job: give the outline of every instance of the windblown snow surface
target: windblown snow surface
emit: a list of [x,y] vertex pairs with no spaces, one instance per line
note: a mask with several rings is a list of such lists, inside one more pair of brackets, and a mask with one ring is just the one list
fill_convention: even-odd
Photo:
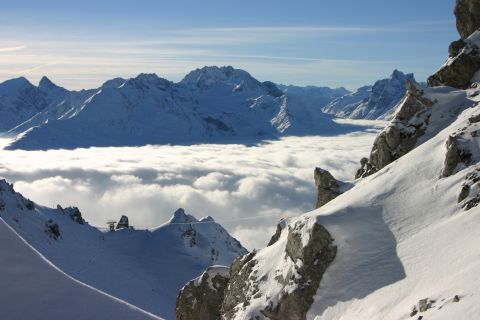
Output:
[[53,265],[32,247],[3,220],[0,216],[0,319],[61,319],[73,317],[77,319],[96,319],[100,317],[104,319],[160,319],[123,301],[108,295],[92,287],[75,280]]
[[[299,221],[307,225],[317,222],[329,230],[338,248],[337,256],[324,275],[307,318],[320,320],[397,319],[410,319],[411,308],[424,298],[432,300],[432,307],[425,312],[415,315],[430,319],[477,319],[480,314],[480,285],[478,275],[480,271],[480,210],[478,206],[466,211],[457,200],[467,174],[478,171],[478,165],[458,166],[454,174],[445,178],[441,176],[446,150],[445,144],[448,136],[468,127],[468,131],[462,137],[462,144],[469,146],[475,164],[480,160],[480,147],[477,135],[480,129],[480,123],[470,124],[468,120],[472,115],[479,115],[478,107],[471,109],[472,103],[479,103],[478,90],[463,91],[450,88],[441,87],[425,89],[427,98],[437,102],[433,106],[430,126],[417,148],[377,173],[358,181],[355,187],[322,207],[299,217],[288,220],[290,226]],[[273,301],[280,290],[274,275],[289,268],[292,261],[285,257],[285,246],[288,232],[282,232],[280,239],[273,245],[259,251],[255,257],[257,261],[256,271],[261,297],[252,299],[244,310],[237,313],[236,319],[245,319],[256,314],[267,305],[266,295]],[[479,193],[479,186],[475,185],[470,192],[470,197]],[[459,303],[452,301],[456,294],[460,299]],[[304,233],[305,244],[310,234]]]
[[[30,202],[20,194],[15,192],[4,180],[0,180],[0,222],[9,235],[0,244],[1,257],[9,260],[2,260],[0,277],[16,276],[18,284],[2,288],[0,296],[9,296],[7,302],[15,298],[29,304],[29,298],[34,299],[35,307],[30,312],[36,312],[42,301],[53,303],[53,298],[58,297],[62,305],[57,303],[49,308],[58,308],[66,312],[78,308],[80,299],[84,296],[87,304],[79,317],[81,319],[93,314],[90,310],[105,300],[105,307],[99,307],[94,319],[116,318],[116,314],[127,308],[127,304],[120,305],[119,299],[111,301],[89,287],[82,286],[64,274],[60,274],[58,268],[76,279],[154,314],[169,319],[174,319],[175,298],[183,284],[200,274],[209,266],[218,264],[228,265],[237,257],[247,252],[238,241],[231,237],[224,228],[214,222],[210,216],[199,220],[185,213],[183,209],[178,209],[168,222],[157,228],[149,230],[120,229],[114,233],[92,227],[86,222],[80,223],[71,217],[69,208],[50,209]],[[17,305],[11,309],[0,308],[0,315],[4,310],[12,315],[11,319],[29,319],[20,312]],[[38,251],[24,256],[25,249],[16,253],[7,253],[19,243],[26,247],[32,246]],[[133,310],[118,319],[135,319],[145,317],[145,314]],[[35,300],[34,294],[39,294],[45,289],[45,298]],[[51,232],[51,225],[57,225],[58,235]],[[36,259],[43,262],[30,263],[32,255],[37,255]],[[29,277],[33,277],[32,288],[28,289]],[[88,300],[99,300],[90,306]],[[31,274],[40,265],[38,274]],[[62,297],[62,293],[69,293],[73,295]],[[1,286],[12,281],[1,282]],[[66,299],[74,300],[70,305]],[[118,311],[111,310],[118,305]],[[58,310],[47,314],[57,314]],[[23,273],[26,278],[20,279]],[[43,261],[39,254],[44,255]]]

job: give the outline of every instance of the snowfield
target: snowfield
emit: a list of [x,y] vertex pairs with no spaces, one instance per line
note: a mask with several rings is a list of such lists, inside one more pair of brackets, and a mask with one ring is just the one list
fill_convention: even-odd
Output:
[[57,319],[73,317],[77,319],[96,319],[100,316],[105,319],[161,319],[157,317],[114,297],[108,295],[93,287],[84,284],[70,277],[47,260],[24,240],[2,219],[0,214],[0,299],[1,303],[0,312],[0,318],[21,320],[34,319]]
[[[255,261],[253,272],[259,291],[237,310],[234,319],[247,319],[259,314],[271,303],[275,304],[283,293],[295,290],[296,284],[280,285],[275,276],[296,270],[295,263],[285,254],[288,230],[294,229],[296,224],[304,224],[302,240],[304,246],[309,241],[311,225],[317,221],[329,231],[337,248],[337,255],[324,274],[306,319],[326,320],[389,319],[394,320],[409,319],[414,306],[418,306],[420,300],[427,298],[429,309],[416,315],[414,319],[422,315],[426,319],[477,319],[480,314],[480,288],[477,275],[480,271],[480,248],[478,240],[480,233],[480,208],[475,206],[467,210],[469,201],[477,202],[480,190],[477,180],[480,158],[478,89],[462,90],[439,87],[425,89],[425,97],[435,102],[432,108],[429,126],[425,134],[417,143],[417,147],[375,174],[357,181],[354,187],[320,208],[295,218],[287,219],[278,241],[258,252],[251,261]],[[445,145],[450,136],[457,136],[460,146],[469,152],[466,162],[458,165],[450,176],[443,176],[447,149]],[[467,193],[461,191],[472,181]]]

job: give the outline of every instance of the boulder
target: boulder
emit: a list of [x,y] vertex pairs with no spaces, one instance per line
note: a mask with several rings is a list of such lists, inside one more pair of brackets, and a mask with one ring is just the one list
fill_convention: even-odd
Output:
[[326,170],[317,167],[314,171],[314,176],[315,184],[317,188],[317,197],[316,208],[320,207],[332,200],[344,192],[341,189],[342,182],[338,181]]
[[222,266],[211,266],[202,275],[186,284],[181,290],[176,301],[176,320],[212,320],[221,319],[220,309],[223,301],[224,292],[227,286],[229,278],[229,268]]
[[466,39],[475,31],[480,28],[480,0],[457,0],[455,6],[454,13],[456,17],[456,23],[457,29],[462,39]]

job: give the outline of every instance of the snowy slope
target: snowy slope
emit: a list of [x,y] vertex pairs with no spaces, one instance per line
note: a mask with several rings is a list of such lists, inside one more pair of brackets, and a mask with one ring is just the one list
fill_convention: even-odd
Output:
[[371,87],[368,86],[360,88],[355,92],[334,100],[322,109],[325,112],[339,117],[357,119],[377,119],[388,120],[393,116],[397,105],[406,93],[407,88],[406,84],[407,80],[415,81],[413,74],[405,74],[398,70],[394,70],[390,77],[385,79],[379,80]]
[[[431,308],[425,312],[418,313],[426,319],[477,319],[480,314],[480,283],[477,276],[480,271],[480,248],[478,242],[480,231],[480,209],[475,206],[480,199],[478,183],[480,154],[480,113],[478,89],[462,90],[440,87],[428,89],[426,96],[437,101],[433,106],[429,130],[423,140],[419,140],[417,148],[373,175],[356,182],[355,187],[318,209],[299,217],[288,220],[277,242],[254,255],[256,284],[262,293],[250,299],[244,308],[235,314],[235,319],[244,319],[256,315],[285,292],[295,291],[295,286],[282,287],[276,280],[276,275],[296,269],[296,264],[285,255],[288,231],[299,222],[305,225],[301,241],[307,242],[312,224],[316,222],[322,225],[330,232],[338,249],[336,257],[323,276],[308,315],[308,319],[336,320],[359,319],[409,319],[412,309],[421,299],[428,298]],[[447,178],[442,176],[447,152],[446,145],[450,135],[458,137],[459,145],[470,154]],[[466,183],[471,185],[465,199],[457,200]],[[449,120],[453,114],[458,115],[456,121]],[[460,302],[453,301],[457,294]],[[469,202],[473,204],[467,212]]]
[[260,82],[245,71],[228,67],[206,67],[190,72],[180,83],[174,83],[153,74],[142,74],[134,78],[108,86],[104,85],[86,100],[70,98],[76,101],[84,101],[72,108],[70,100],[51,108],[11,131],[16,134],[20,132],[10,149],[33,149],[70,148],[96,146],[135,146],[149,144],[188,144],[200,142],[218,142],[254,140],[277,137],[281,135],[330,134],[349,131],[348,126],[338,124],[332,121],[331,117],[322,113],[318,105],[298,93],[284,93],[272,82]]
[[157,319],[156,317],[122,301],[97,290],[73,279],[54,266],[39,253],[25,242],[1,217],[8,213],[2,211],[0,218],[0,299],[1,303],[0,314],[0,319],[50,319],[63,318],[68,315],[68,319]]
[[[181,209],[177,210],[169,222],[153,230],[141,230],[121,229],[115,232],[106,232],[90,226],[72,215],[76,210],[66,208],[50,209],[33,203],[13,191],[3,179],[0,183],[1,190],[0,205],[2,219],[9,225],[33,247],[37,250],[57,267],[74,278],[154,314],[170,319],[174,318],[175,299],[178,291],[184,283],[202,273],[207,266],[219,264],[228,265],[236,257],[246,253],[245,249],[220,226],[209,217],[198,220]],[[54,224],[58,226],[59,234],[52,232]]]

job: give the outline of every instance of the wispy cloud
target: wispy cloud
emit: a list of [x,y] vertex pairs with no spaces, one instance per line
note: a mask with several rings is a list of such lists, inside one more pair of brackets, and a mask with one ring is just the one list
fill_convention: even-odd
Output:
[[23,50],[27,48],[26,46],[22,45],[23,46],[6,47],[0,47],[0,52],[7,52],[18,51]]

